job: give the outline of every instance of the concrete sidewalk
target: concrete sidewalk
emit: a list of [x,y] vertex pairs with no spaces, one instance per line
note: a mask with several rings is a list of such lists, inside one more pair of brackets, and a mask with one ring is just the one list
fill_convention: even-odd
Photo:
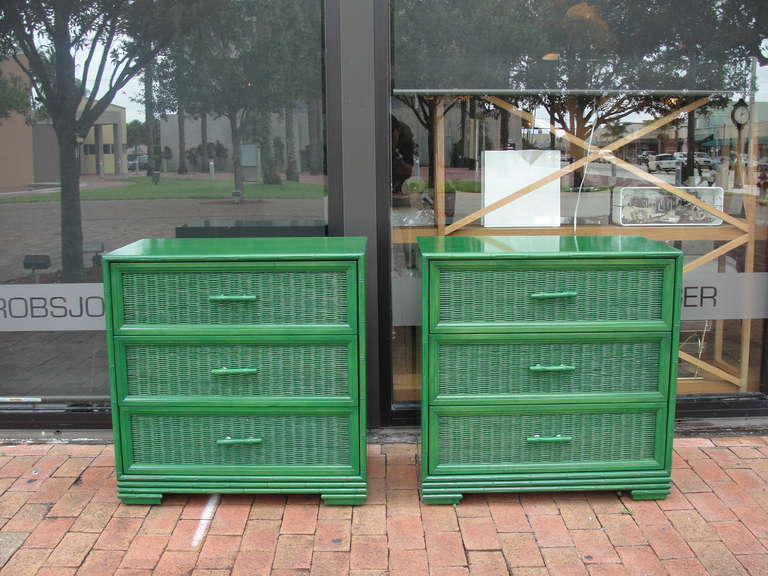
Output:
[[468,496],[457,507],[419,505],[415,444],[369,444],[370,488],[365,507],[322,507],[315,496],[260,496],[218,495],[168,496],[161,506],[124,506],[116,499],[111,445],[39,444],[0,447],[0,576],[131,576],[170,575],[218,576],[237,575],[417,576],[574,575],[609,576],[624,575],[768,575],[768,436],[677,438],[673,493],[664,501],[635,502],[611,492]]

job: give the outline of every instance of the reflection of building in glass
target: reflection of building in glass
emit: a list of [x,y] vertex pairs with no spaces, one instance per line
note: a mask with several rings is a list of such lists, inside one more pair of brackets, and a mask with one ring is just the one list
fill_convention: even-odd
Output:
[[[81,175],[119,175],[127,172],[127,133],[125,108],[111,103],[97,120],[80,146]],[[34,141],[34,183],[49,183],[58,181],[59,174],[58,146],[53,126],[48,122],[37,122],[31,127]]]
[[[697,123],[696,136],[697,148],[717,157],[736,154],[738,133],[731,117],[732,105],[723,108],[714,110],[708,115],[702,117]],[[757,158],[768,156],[768,102],[754,102],[754,109],[750,111],[757,143]],[[742,132],[742,137],[745,149],[742,153],[747,153],[749,149],[750,130],[748,124]]]
[[[59,151],[55,133],[52,124],[43,118],[30,123],[22,116],[15,113],[0,123],[0,171],[4,176],[0,184],[0,191],[22,190],[33,184],[57,183],[59,179]],[[127,137],[125,108],[111,103],[96,121],[83,141],[80,149],[81,175],[109,175],[124,174],[127,170],[126,141]],[[4,74],[19,76],[20,72],[12,60],[4,60],[1,64]]]
[[[8,118],[0,119],[0,182],[0,192],[14,190],[23,188],[34,181],[32,158],[32,129],[26,122],[24,117],[17,113],[11,113]],[[6,79],[14,77],[23,77],[21,71],[13,60],[0,60],[0,70]]]
[[[293,112],[293,156],[296,160],[298,172],[310,173],[315,171],[313,156],[322,158],[322,143],[312,134],[320,132],[312,129],[311,124],[319,121],[309,105],[297,105]],[[211,152],[210,159],[214,160],[216,172],[232,172],[232,153],[233,149],[230,125],[227,118],[209,115],[206,122],[207,140]],[[168,171],[176,171],[178,167],[179,149],[179,126],[177,114],[168,114],[160,123],[160,144],[164,154],[165,164],[164,169]],[[190,170],[207,172],[207,168],[201,165],[202,128],[200,117],[186,115],[184,123],[186,163]],[[250,135],[247,123],[243,132],[241,148],[241,158],[245,180],[250,181],[258,181],[261,177],[261,164],[260,159],[261,147],[256,138]],[[288,156],[285,119],[284,114],[271,114],[269,131],[272,140],[271,147],[279,165],[286,166]]]

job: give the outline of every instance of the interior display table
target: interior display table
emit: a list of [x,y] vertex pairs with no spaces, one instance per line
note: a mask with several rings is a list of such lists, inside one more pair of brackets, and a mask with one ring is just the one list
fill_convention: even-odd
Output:
[[118,494],[124,503],[159,504],[164,493],[218,492],[243,493],[320,493],[325,504],[356,504],[364,502],[367,493],[364,338],[364,238],[323,238],[159,239],[138,241],[104,256],[104,286]]
[[664,244],[639,237],[448,237],[418,237],[422,272],[422,499],[429,503],[456,503],[468,492],[568,490],[626,490],[636,499],[662,499],[670,492],[683,253]]

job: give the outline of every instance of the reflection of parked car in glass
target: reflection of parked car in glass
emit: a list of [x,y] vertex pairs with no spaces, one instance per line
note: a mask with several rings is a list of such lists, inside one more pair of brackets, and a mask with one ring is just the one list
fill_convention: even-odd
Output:
[[148,168],[149,158],[147,154],[140,155],[130,154],[127,156],[128,166],[128,171],[133,172],[137,172],[146,170]]
[[[713,163],[711,157],[707,154],[703,152],[694,152],[694,159],[695,167],[700,168],[710,168]],[[684,152],[675,152],[674,157],[682,162],[682,164],[686,164],[688,160],[688,154]]]
[[659,154],[650,156],[648,162],[648,172],[665,171],[671,172],[675,171],[678,160],[673,154]]
[[705,168],[710,168],[713,163],[711,157],[707,154],[703,152],[695,152],[694,156],[695,166]]

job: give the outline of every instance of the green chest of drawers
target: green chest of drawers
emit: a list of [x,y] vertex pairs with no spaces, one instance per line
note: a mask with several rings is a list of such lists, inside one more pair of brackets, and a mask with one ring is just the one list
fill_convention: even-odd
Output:
[[670,481],[682,270],[682,253],[663,244],[638,237],[426,237],[418,239],[422,259],[422,499],[429,503],[456,503],[468,492],[571,490],[627,490],[635,499],[659,499],[670,492]]
[[365,459],[364,272],[365,238],[295,238],[287,239],[185,239],[141,240],[104,256],[107,326],[118,494],[125,503],[159,503],[165,493],[204,492],[260,493],[320,493],[325,504],[362,504],[367,492]]

